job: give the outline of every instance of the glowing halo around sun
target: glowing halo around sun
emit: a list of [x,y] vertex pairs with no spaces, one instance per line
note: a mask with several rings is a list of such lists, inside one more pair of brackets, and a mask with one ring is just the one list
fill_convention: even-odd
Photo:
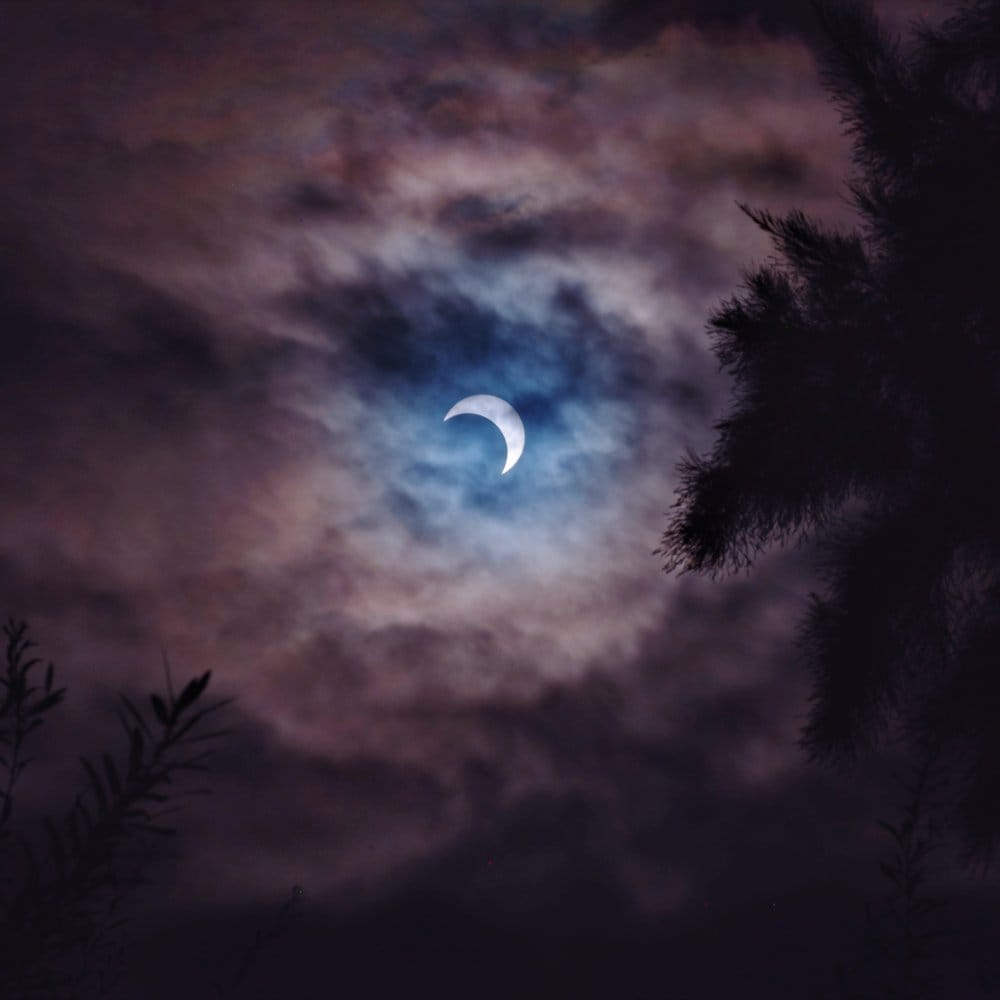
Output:
[[506,474],[518,461],[523,453],[525,442],[525,431],[523,423],[517,411],[506,401],[496,396],[481,394],[467,397],[456,403],[443,418],[447,421],[456,416],[465,414],[481,416],[492,422],[500,431],[504,438],[507,449],[507,459],[501,474]]

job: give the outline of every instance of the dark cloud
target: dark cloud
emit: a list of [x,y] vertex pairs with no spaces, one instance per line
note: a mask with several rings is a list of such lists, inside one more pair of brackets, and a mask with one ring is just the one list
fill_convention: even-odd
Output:
[[[572,81],[577,73],[572,60],[553,60],[551,56],[572,51],[586,36],[587,19],[577,9],[530,3],[492,3],[451,10],[452,16],[436,18],[427,39],[428,52],[451,55],[475,50],[487,52],[515,65],[527,65],[529,73],[552,80]],[[548,54],[547,66],[534,67],[529,60]]]
[[480,195],[462,195],[445,203],[437,213],[437,221],[446,226],[461,229],[469,225],[476,225],[492,222],[517,208],[517,201],[511,201],[496,203]]
[[[563,992],[587,997],[656,995],[666,982],[684,996],[722,996],[735,989],[783,998],[812,995],[831,983],[837,961],[852,962],[865,944],[857,923],[865,899],[877,900],[880,889],[874,855],[852,855],[846,816],[865,821],[865,794],[856,786],[799,779],[778,790],[720,801],[694,772],[687,783],[694,801],[646,799],[646,808],[659,814],[644,836],[645,844],[664,862],[676,857],[678,837],[698,843],[700,852],[717,855],[718,869],[670,913],[645,911],[623,887],[614,868],[622,856],[621,837],[634,831],[634,812],[619,812],[576,792],[527,795],[498,811],[486,810],[468,833],[401,870],[377,891],[359,886],[332,894],[306,889],[302,920],[261,960],[248,996],[265,996],[284,989],[303,997],[327,995],[332,986],[388,997],[416,979],[445,995],[509,996],[511,991]],[[280,901],[286,888],[275,883],[271,898],[251,907],[141,912],[132,953],[135,983],[166,940],[180,958],[161,983],[165,997],[183,975],[189,985],[232,963]],[[984,901],[970,896],[955,903],[954,926],[975,928],[945,960],[961,978],[986,959],[991,928]],[[360,790],[363,798],[383,785],[375,773]],[[419,783],[405,793],[419,812]],[[816,870],[816,850],[824,850],[822,872]]]
[[599,10],[593,21],[594,37],[611,51],[620,51],[647,44],[664,28],[672,24],[692,24],[707,29],[714,28],[737,29],[755,27],[775,36],[791,35],[813,42],[819,39],[818,23],[811,4],[803,0],[711,0],[702,3],[695,0],[608,0]]
[[[382,998],[408,991],[416,980],[446,997],[474,995],[499,1000],[515,994],[540,997],[567,994],[595,1000],[609,996],[656,997],[667,987],[682,997],[722,997],[734,992],[791,1000],[834,986],[829,959],[850,961],[860,947],[852,932],[858,913],[852,886],[804,883],[794,918],[758,906],[694,905],[674,919],[638,924],[620,910],[606,904],[607,922],[600,928],[583,928],[560,936],[559,925],[565,909],[526,912],[518,922],[499,925],[485,910],[465,911],[433,895],[412,895],[344,913],[317,906],[306,896],[301,920],[266,952],[242,995],[255,1000],[289,993],[307,1000],[328,996],[331,989]],[[277,889],[270,907],[174,912],[136,926],[126,984],[154,1000],[170,997],[232,967],[261,925],[266,925],[284,897]],[[956,943],[956,977],[974,997],[978,955],[988,954],[990,935],[997,933],[995,915],[985,900],[970,899],[959,904],[961,925],[978,928],[975,939]],[[176,956],[151,985],[140,972],[156,965],[163,951]],[[821,895],[827,905],[810,909],[809,901]],[[590,890],[594,902],[600,897],[600,886]]]
[[480,91],[471,81],[459,79],[427,80],[416,74],[409,74],[392,83],[391,93],[408,111],[421,115],[439,110],[444,106],[453,105],[456,113],[465,108],[472,109],[480,101]]
[[68,617],[77,618],[94,637],[111,637],[126,644],[134,643],[144,636],[136,600],[120,590],[113,579],[97,579],[90,566],[74,562],[54,544],[35,554],[35,558],[26,561],[9,547],[0,558],[0,598],[8,615],[27,618],[37,624]]
[[[11,362],[0,369],[0,379],[6,379],[11,389],[30,395],[38,388],[73,379],[74,394],[62,393],[48,402],[68,406],[93,393],[139,393],[159,383],[172,394],[180,381],[189,391],[209,395],[225,387],[227,370],[217,350],[217,334],[199,310],[131,276],[104,268],[75,265],[68,274],[53,270],[61,261],[58,253],[50,255],[28,242],[16,241],[22,260],[16,260],[12,246],[0,275],[0,318],[17,350],[11,354]],[[85,315],[89,300],[97,305],[92,317]],[[74,316],[73,303],[84,307]],[[110,315],[100,303],[109,303]]]
[[[655,385],[638,331],[614,315],[598,315],[584,287],[564,285],[556,289],[549,304],[551,324],[542,329],[509,318],[456,291],[437,290],[432,275],[413,274],[380,276],[370,281],[342,283],[312,282],[287,296],[284,303],[293,315],[307,319],[334,341],[343,344],[356,365],[352,373],[394,390],[402,383],[417,391],[445,378],[458,385],[489,379],[502,390],[518,394],[518,386],[535,384],[556,404],[565,394],[627,397],[641,404],[641,394]],[[467,202],[458,213],[479,211]]]
[[322,185],[312,181],[304,181],[291,187],[282,203],[282,212],[306,220],[315,218],[326,219],[343,219],[354,220],[365,217],[368,213],[368,208],[364,200],[358,196],[358,192],[347,186]]
[[744,151],[722,151],[705,148],[689,157],[679,158],[670,173],[678,182],[695,189],[705,189],[721,182],[725,179],[739,177],[746,188],[759,198],[773,192],[782,192],[792,189],[805,190],[813,180],[813,166],[809,152],[774,146],[759,153]]
[[444,205],[438,215],[438,222],[455,229],[461,235],[465,249],[472,254],[500,258],[536,252],[565,255],[579,248],[597,247],[610,251],[624,243],[628,233],[628,223],[621,216],[596,206],[571,207],[536,213],[521,210],[516,204],[494,204],[479,196],[464,196]]
[[[412,128],[418,129],[442,140],[457,140],[481,132],[503,134],[511,132],[512,123],[502,108],[502,95],[488,78],[472,69],[468,74],[439,77],[429,75],[422,71],[404,71],[388,85],[388,96],[403,109]],[[482,27],[478,26],[474,30],[477,35]],[[445,43],[445,49],[451,48],[450,43]]]

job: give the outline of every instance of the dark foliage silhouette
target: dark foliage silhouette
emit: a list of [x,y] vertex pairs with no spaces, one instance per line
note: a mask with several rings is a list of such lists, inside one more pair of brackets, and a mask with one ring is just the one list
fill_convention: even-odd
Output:
[[33,644],[26,637],[27,625],[10,622],[3,628],[6,639],[5,674],[0,679],[4,695],[0,703],[0,745],[3,749],[0,759],[0,764],[6,772],[0,808],[0,843],[6,844],[10,837],[9,824],[13,808],[13,795],[15,786],[31,759],[24,756],[26,737],[45,722],[45,714],[63,699],[66,689],[54,689],[54,666],[48,665],[41,690],[30,685],[31,671],[41,663],[40,658],[28,656]]
[[718,573],[749,567],[761,551],[775,543],[810,540],[823,551],[824,592],[812,595],[800,638],[816,682],[802,744],[816,760],[847,767],[894,729],[910,741],[938,740],[957,777],[949,815],[961,832],[968,861],[990,861],[1000,829],[1000,672],[995,668],[1000,646],[1000,300],[997,288],[995,242],[1000,229],[1000,3],[984,0],[961,7],[938,27],[918,26],[908,48],[888,33],[866,4],[815,2],[828,42],[823,73],[852,138],[855,175],[847,186],[862,227],[842,234],[793,211],[782,218],[741,205],[741,209],[774,240],[776,258],[744,276],[743,290],[715,310],[709,324],[717,357],[734,379],[734,396],[709,455],[687,457],[680,465],[680,491],[659,551],[668,569]]
[[[935,958],[943,939],[948,936],[947,924],[940,918],[947,901],[928,894],[929,887],[944,868],[930,866],[931,858],[944,848],[944,835],[937,825],[935,804],[947,786],[947,779],[935,773],[940,764],[940,749],[935,745],[924,746],[913,777],[895,776],[906,795],[895,822],[882,820],[878,823],[891,839],[891,855],[878,865],[889,890],[881,907],[865,904],[864,942],[859,956],[849,963],[839,963],[835,998],[842,1000],[929,1000],[954,989],[954,979],[944,991],[941,974],[935,971]],[[967,996],[979,995],[971,985]]]
[[203,772],[211,750],[196,747],[223,735],[224,730],[204,731],[203,720],[233,699],[225,699],[200,707],[211,673],[192,679],[176,695],[166,666],[167,692],[150,696],[151,712],[143,713],[126,695],[120,695],[119,716],[127,738],[127,749],[120,760],[105,752],[98,763],[81,756],[87,784],[60,820],[44,819],[46,849],[42,853],[21,836],[14,851],[10,831],[15,786],[30,759],[24,756],[25,739],[63,699],[65,689],[55,689],[53,665],[49,664],[41,688],[32,684],[32,671],[41,661],[27,655],[32,646],[24,624],[7,624],[7,668],[0,714],[0,741],[5,751],[0,763],[6,771],[2,816],[5,880],[0,919],[0,997],[11,1000],[99,997],[110,996],[118,976],[121,954],[119,907],[127,890],[146,881],[141,875],[150,837],[171,837],[176,831],[161,819],[177,808],[171,804],[186,796],[208,794],[204,788],[177,790],[174,783],[183,771]]
[[238,965],[228,979],[214,982],[216,996],[221,1000],[239,996],[239,989],[246,981],[248,975],[260,958],[264,950],[288,932],[299,913],[305,890],[297,885],[292,888],[290,895],[268,923],[261,926],[256,932],[253,940],[241,957]]

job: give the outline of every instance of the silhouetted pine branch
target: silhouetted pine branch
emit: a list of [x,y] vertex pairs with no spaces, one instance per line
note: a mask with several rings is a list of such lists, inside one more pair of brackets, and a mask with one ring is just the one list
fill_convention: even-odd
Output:
[[1000,842],[1000,676],[1000,468],[993,457],[1000,451],[1000,300],[995,291],[996,236],[1000,229],[1000,6],[996,0],[970,0],[939,25],[923,24],[906,47],[861,0],[813,0],[826,36],[819,66],[852,142],[854,169],[846,182],[859,225],[841,233],[795,209],[780,215],[740,205],[777,251],[771,262],[743,274],[742,288],[713,312],[707,325],[714,352],[732,381],[732,399],[709,450],[679,462],[677,496],[659,550],[667,570],[718,575],[748,568],[763,550],[792,541],[808,542],[823,558],[821,582],[799,627],[802,648],[813,674],[810,712],[800,740],[813,761],[848,766],[898,724],[914,738],[938,741],[949,761],[962,764],[951,809],[969,861],[989,861]]
[[917,1000],[933,988],[936,980],[926,969],[934,943],[946,933],[935,925],[933,914],[946,904],[942,900],[926,895],[925,889],[932,873],[927,864],[931,855],[942,849],[943,839],[928,805],[928,797],[934,790],[932,772],[939,751],[932,747],[920,766],[914,782],[900,781],[909,796],[897,825],[881,820],[880,825],[891,836],[894,852],[890,861],[880,863],[880,870],[894,888],[887,899],[887,908],[892,920],[896,957],[894,973],[886,994],[894,1000]]
[[936,821],[933,800],[947,785],[947,781],[933,773],[941,758],[940,748],[932,744],[926,747],[913,779],[908,780],[897,774],[896,779],[907,794],[897,822],[878,821],[892,841],[892,852],[888,860],[879,862],[879,871],[890,887],[883,906],[878,912],[869,903],[865,904],[866,940],[860,955],[850,966],[841,963],[837,970],[836,1000],[928,1000],[936,995],[938,976],[930,971],[936,942],[947,934],[936,919],[945,902],[925,892],[934,873],[929,866],[930,857],[944,847],[944,836]]

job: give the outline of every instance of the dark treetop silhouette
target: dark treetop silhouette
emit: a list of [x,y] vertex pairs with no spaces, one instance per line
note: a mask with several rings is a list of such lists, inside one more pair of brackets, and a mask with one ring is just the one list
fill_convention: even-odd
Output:
[[858,172],[848,187],[863,228],[847,234],[830,231],[795,210],[783,218],[740,206],[772,238],[780,257],[746,275],[744,290],[718,308],[709,321],[719,361],[734,378],[734,396],[711,453],[683,460],[679,495],[661,546],[667,568],[714,573],[748,567],[767,544],[794,538],[816,540],[825,555],[825,591],[812,597],[800,636],[815,676],[811,713],[801,739],[813,758],[845,765],[895,726],[902,739],[941,742],[959,777],[953,815],[971,860],[989,860],[1000,832],[1000,676],[996,665],[1000,645],[1000,433],[998,429],[1000,318],[995,243],[1000,231],[1000,93],[1000,3],[985,0],[963,7],[937,28],[917,27],[914,46],[904,49],[864,4],[816,3],[826,36],[825,81],[843,111]]

